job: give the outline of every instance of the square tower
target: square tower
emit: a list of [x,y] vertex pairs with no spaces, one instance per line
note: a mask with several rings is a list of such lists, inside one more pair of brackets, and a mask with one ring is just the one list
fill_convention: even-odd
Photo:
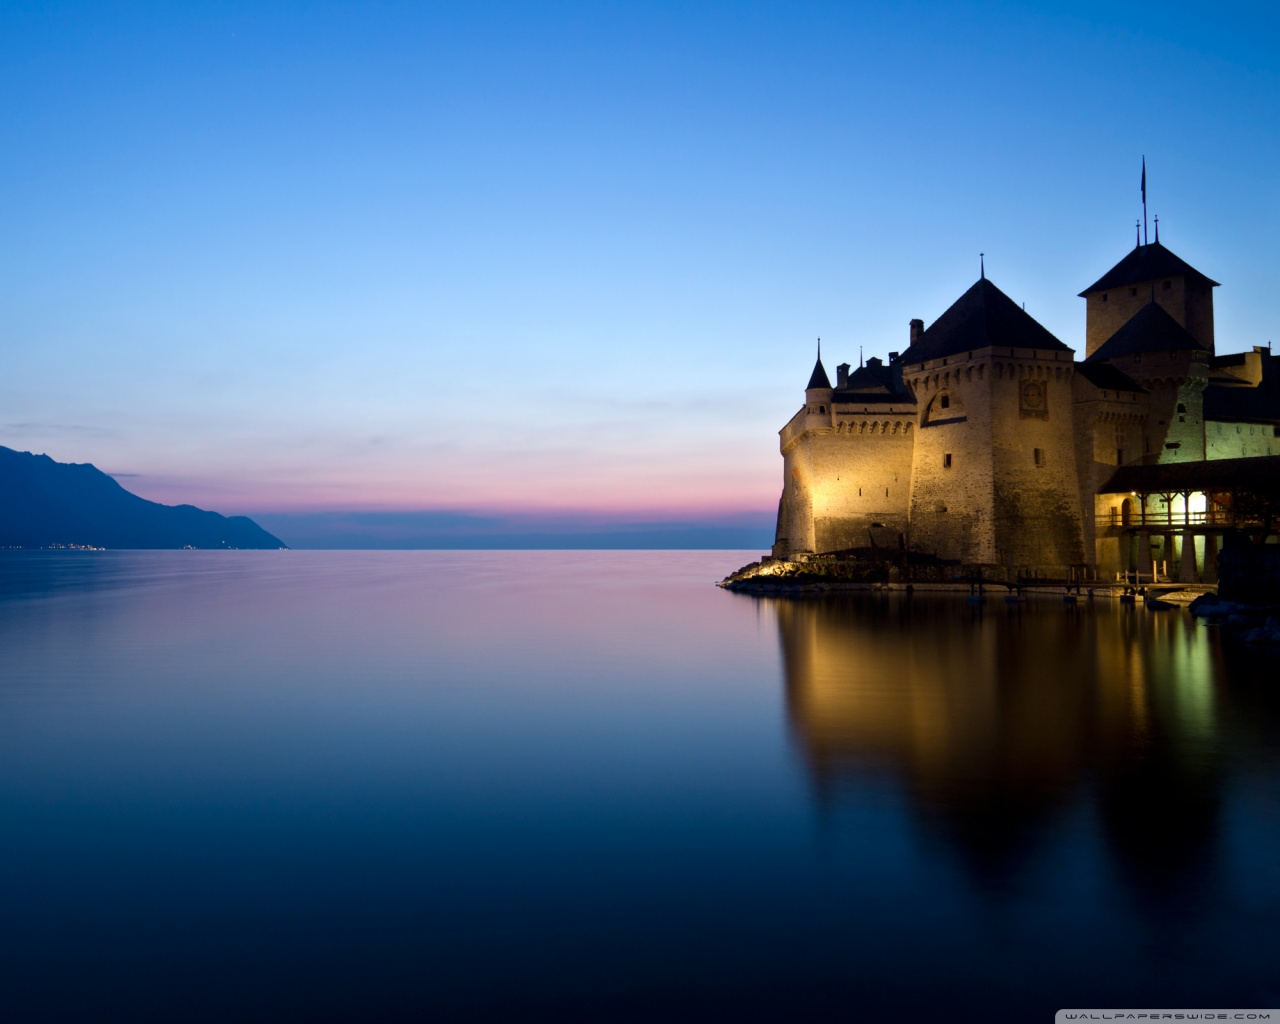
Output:
[[910,514],[913,547],[970,564],[1043,568],[1056,574],[1084,562],[1073,444],[1072,388],[1073,352],[984,277],[956,301],[902,356],[904,377],[916,395],[920,411],[914,446]]
[[1079,296],[1086,298],[1086,358],[1090,357],[1150,302],[1156,302],[1211,355],[1214,350],[1213,288],[1219,285],[1192,267],[1156,240],[1153,244],[1138,246]]

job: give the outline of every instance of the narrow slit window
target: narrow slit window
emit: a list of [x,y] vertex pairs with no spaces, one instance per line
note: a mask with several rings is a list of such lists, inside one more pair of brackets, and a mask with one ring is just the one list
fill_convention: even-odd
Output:
[[1042,467],[1044,464],[1044,453],[1042,448],[1034,448],[1033,451],[1034,464],[1038,467]]
[[945,453],[943,456],[943,468],[947,469],[951,468],[952,464],[952,453]]

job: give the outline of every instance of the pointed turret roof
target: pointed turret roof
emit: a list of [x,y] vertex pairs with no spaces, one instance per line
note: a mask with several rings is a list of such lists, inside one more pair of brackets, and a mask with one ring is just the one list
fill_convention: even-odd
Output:
[[1137,246],[1089,288],[1079,294],[1084,297],[1092,293],[1176,276],[1188,276],[1203,280],[1215,288],[1219,284],[1192,267],[1158,241],[1149,244]]
[[806,390],[818,388],[829,389],[831,388],[830,380],[823,366],[820,355],[819,355],[807,386]]
[[914,364],[993,346],[1062,351],[1073,351],[1036,321],[984,276],[968,290],[929,327],[903,354],[900,361],[905,364]]
[[1161,306],[1154,300],[1148,303],[1087,358],[1086,362],[1095,363],[1116,358],[1154,352],[1185,351],[1208,351]]

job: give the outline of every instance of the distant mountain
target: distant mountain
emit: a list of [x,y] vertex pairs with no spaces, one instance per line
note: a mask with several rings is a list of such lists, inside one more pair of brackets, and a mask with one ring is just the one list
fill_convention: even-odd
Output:
[[233,549],[278,549],[286,545],[245,516],[227,517],[189,505],[165,506],[134,495],[91,464],[62,464],[47,457],[0,447],[0,547],[38,548],[77,545],[121,549],[177,549],[186,547]]
[[294,548],[404,550],[408,549],[569,550],[598,549],[628,550],[721,549],[768,551],[774,540],[776,510],[768,509],[668,520],[569,512],[551,514],[498,512],[493,514],[445,511],[264,513],[258,518],[267,529],[282,531]]

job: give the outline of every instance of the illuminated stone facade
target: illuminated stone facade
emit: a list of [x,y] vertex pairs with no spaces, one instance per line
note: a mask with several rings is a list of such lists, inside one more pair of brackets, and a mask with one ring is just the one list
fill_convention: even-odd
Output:
[[[841,365],[833,387],[819,356],[801,408],[780,432],[785,477],[773,555],[790,559],[828,553],[896,550],[1005,571],[1055,575],[1120,571],[1133,560],[1133,538],[1120,532],[1124,496],[1106,491],[1118,467],[1280,455],[1280,372],[1268,349],[1218,357],[1214,355],[1213,282],[1157,242],[1136,248],[1081,295],[1086,299],[1086,357],[1083,361],[983,276],[929,327],[912,320],[907,350],[857,368]],[[1191,494],[1182,495],[1184,520],[1190,524]],[[1194,557],[1203,572],[1204,539]]]

